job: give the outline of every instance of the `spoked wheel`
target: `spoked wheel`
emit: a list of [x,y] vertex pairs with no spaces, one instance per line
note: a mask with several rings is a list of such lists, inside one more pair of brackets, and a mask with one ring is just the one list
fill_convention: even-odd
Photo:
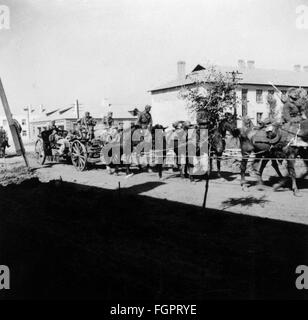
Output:
[[45,162],[46,158],[46,154],[44,150],[43,141],[41,140],[37,140],[35,146],[35,156],[37,160],[37,162],[41,165],[43,165]]
[[77,140],[72,143],[71,154],[71,159],[73,164],[76,169],[80,171],[84,171],[86,169],[87,163],[87,152],[85,146],[79,141]]

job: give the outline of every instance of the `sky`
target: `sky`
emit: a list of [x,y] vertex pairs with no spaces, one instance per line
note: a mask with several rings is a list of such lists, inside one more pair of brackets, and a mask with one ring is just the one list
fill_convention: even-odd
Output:
[[256,67],[280,69],[291,69],[294,64],[308,65],[308,28],[300,29],[296,27],[296,7],[300,5],[308,5],[308,0],[0,0],[0,5],[7,5],[10,10],[10,29],[0,29],[0,75],[13,113],[19,113],[24,106],[42,104],[48,109],[58,106],[65,107],[70,105],[78,98],[85,108],[100,107],[104,98],[113,104],[125,104],[133,106],[141,106],[151,101],[148,90],[176,77],[177,61],[182,60],[186,61],[186,72],[191,71],[196,64],[206,61],[222,65],[236,65],[238,59],[255,60]]

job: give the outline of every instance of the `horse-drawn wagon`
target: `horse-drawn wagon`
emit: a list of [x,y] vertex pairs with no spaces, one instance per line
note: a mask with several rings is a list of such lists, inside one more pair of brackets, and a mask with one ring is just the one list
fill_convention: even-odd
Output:
[[56,162],[62,159],[73,164],[75,168],[79,171],[84,171],[89,164],[100,162],[101,151],[104,143],[100,140],[94,139],[90,139],[88,136],[81,133],[77,135],[69,135],[67,131],[65,130],[58,131],[58,135],[59,135],[68,141],[68,145],[65,149],[64,152],[60,152],[61,145],[52,139],[50,139],[51,135],[50,130],[46,130],[41,132],[35,144],[35,155],[37,160],[39,164],[43,165],[47,161]]

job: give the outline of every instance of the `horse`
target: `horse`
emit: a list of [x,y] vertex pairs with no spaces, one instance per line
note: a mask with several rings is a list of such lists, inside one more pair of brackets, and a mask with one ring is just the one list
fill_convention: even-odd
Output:
[[[113,136],[109,136],[109,138],[105,145],[105,158],[109,157],[110,163],[107,168],[111,174],[111,167],[114,167],[115,174],[118,174],[120,167],[124,165],[127,177],[133,175],[130,169],[132,160],[134,154],[140,172],[142,168],[140,162],[141,155],[145,155],[147,159],[147,163],[146,167],[147,171],[150,171],[150,162],[151,158],[150,155],[154,153],[154,159],[159,156],[161,160],[156,162],[155,167],[156,167],[160,178],[162,178],[162,169],[164,160],[166,156],[166,146],[164,132],[166,128],[158,124],[151,128],[151,131],[147,129],[142,129],[138,126],[134,125],[130,128],[122,130]],[[159,139],[155,139],[155,133],[157,135],[161,134],[161,142],[158,146],[160,150],[156,150],[156,144]],[[117,154],[112,154],[111,148],[117,148]]]
[[[210,157],[208,172],[212,173],[212,156],[216,156],[217,166],[217,173],[218,177],[221,177],[221,158],[225,149],[225,140],[227,128],[224,126],[224,122],[229,121],[226,117],[214,128],[210,129],[206,126],[202,125],[191,125],[190,123],[183,121],[178,121],[175,126],[173,141],[174,145],[174,151],[177,161],[176,163],[180,170],[180,176],[183,178],[189,177],[190,181],[194,181],[193,174],[194,176],[194,166],[193,162],[197,158],[203,162],[203,167],[206,168],[204,151],[206,151],[206,157]],[[190,145],[196,153],[195,155],[189,155],[188,151]],[[207,136],[200,137],[202,129],[206,130]],[[188,136],[188,129],[192,129],[194,133],[191,137]],[[205,147],[204,142],[208,145]],[[183,148],[181,153],[181,148]]]
[[[236,127],[233,122],[233,129],[231,125],[230,130],[233,136],[239,138],[242,153],[241,170],[241,185],[244,190],[246,185],[245,176],[249,155],[253,153],[256,155],[255,164],[261,161],[261,165],[258,174],[257,172],[258,183],[262,185],[262,173],[270,157],[272,160],[272,165],[280,178],[280,182],[273,186],[275,191],[276,191],[286,183],[286,179],[282,176],[276,159],[287,159],[287,165],[288,173],[292,181],[292,190],[295,197],[300,195],[296,182],[295,159],[299,156],[307,160],[307,150],[293,142],[292,141],[299,136],[300,125],[281,124],[273,124],[270,129],[266,130],[265,128],[257,129],[244,127],[240,129]],[[308,130],[307,130],[300,135],[307,140],[308,134]],[[301,124],[301,126],[308,128],[307,120]],[[308,169],[308,162],[305,160],[305,164]],[[304,178],[307,174],[307,171],[303,176]]]

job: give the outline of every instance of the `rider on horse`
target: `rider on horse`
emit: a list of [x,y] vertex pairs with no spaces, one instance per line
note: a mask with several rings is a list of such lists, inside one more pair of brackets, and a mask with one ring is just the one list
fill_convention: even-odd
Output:
[[302,119],[302,109],[301,111],[302,106],[300,104],[300,98],[304,97],[300,97],[300,93],[298,89],[294,88],[292,88],[288,90],[288,96],[286,101],[283,106],[282,115],[282,122],[285,123],[291,123],[289,124],[299,123]]

